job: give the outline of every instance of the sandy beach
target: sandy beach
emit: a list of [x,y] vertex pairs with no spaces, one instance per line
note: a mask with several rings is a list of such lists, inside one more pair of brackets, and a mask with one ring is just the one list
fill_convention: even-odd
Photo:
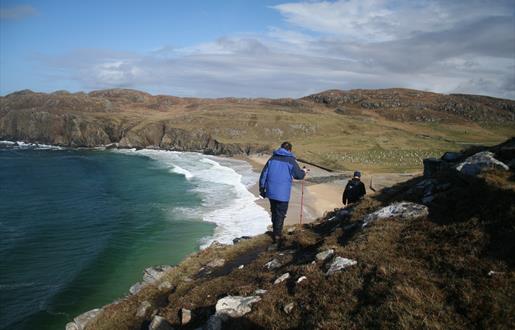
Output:
[[[323,216],[326,212],[343,207],[341,200],[344,188],[347,182],[352,176],[353,171],[343,172],[331,172],[311,165],[298,162],[301,167],[306,166],[310,170],[304,182],[304,192],[303,223],[313,222],[318,218]],[[385,187],[391,186],[399,182],[408,180],[421,173],[363,173],[362,180],[365,184],[367,191],[367,195],[371,195],[375,192],[369,187],[372,179],[372,187],[377,191]],[[302,181],[294,180],[287,216],[285,220],[285,225],[299,224],[300,220],[302,187]],[[255,171],[260,173],[270,156],[266,155],[252,155],[240,158],[250,163]],[[255,202],[269,211],[269,200],[261,198]],[[257,183],[250,189],[253,194],[259,197],[259,188]]]

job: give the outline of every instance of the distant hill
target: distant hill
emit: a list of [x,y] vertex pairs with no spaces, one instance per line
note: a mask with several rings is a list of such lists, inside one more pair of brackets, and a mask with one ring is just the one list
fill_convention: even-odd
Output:
[[72,93],[61,91],[46,94],[24,90],[0,97],[0,139],[51,144],[73,147],[92,147],[109,145],[123,148],[134,147],[139,148],[150,147],[166,149],[196,151],[218,154],[268,152],[284,140],[293,141],[295,153],[303,159],[335,169],[350,169],[357,168],[373,171],[393,171],[417,169],[422,158],[438,154],[444,150],[456,150],[467,144],[481,144],[492,145],[515,135],[515,101],[475,95],[446,95],[406,89],[327,91],[298,99],[232,98],[207,99],[154,95],[130,89],[110,89],[83,93]]

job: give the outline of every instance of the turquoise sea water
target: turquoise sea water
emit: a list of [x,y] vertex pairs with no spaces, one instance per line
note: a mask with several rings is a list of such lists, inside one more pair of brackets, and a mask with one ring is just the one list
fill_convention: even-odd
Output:
[[[176,264],[188,254],[198,249],[203,237],[213,235],[216,225],[202,220],[208,211],[195,212],[210,203],[200,184],[184,173],[176,173],[155,158],[144,156],[139,157],[125,153],[88,150],[47,150],[0,148],[0,329],[63,329],[65,324],[78,314],[103,305],[127,294],[129,286],[140,280],[145,267],[162,264]],[[226,186],[218,184],[229,196],[238,194]]]

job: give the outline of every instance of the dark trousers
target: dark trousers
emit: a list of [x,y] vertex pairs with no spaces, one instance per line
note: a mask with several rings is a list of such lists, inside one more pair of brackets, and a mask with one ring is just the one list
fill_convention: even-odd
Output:
[[279,201],[271,199],[270,200],[271,212],[272,216],[273,232],[274,236],[281,236],[282,234],[283,225],[286,215],[288,208],[288,202]]

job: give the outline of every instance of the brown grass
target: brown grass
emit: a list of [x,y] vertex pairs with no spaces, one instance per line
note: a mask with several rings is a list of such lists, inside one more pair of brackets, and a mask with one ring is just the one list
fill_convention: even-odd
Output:
[[[513,173],[491,171],[478,178],[463,177],[454,172],[442,172],[438,180],[451,183],[450,189],[438,195],[430,207],[429,218],[411,221],[389,220],[379,221],[362,229],[344,229],[367,214],[393,201],[404,200],[416,201],[418,197],[411,188],[423,178],[416,178],[383,191],[373,198],[368,197],[355,206],[353,215],[348,219],[333,221],[322,219],[315,223],[296,227],[294,232],[286,235],[285,246],[280,250],[267,250],[271,242],[268,235],[262,235],[234,246],[207,249],[192,256],[170,272],[164,279],[173,283],[173,289],[161,291],[152,285],[138,295],[127,298],[117,304],[109,306],[90,328],[97,329],[139,329],[147,325],[152,315],[137,319],[134,312],[142,300],[152,301],[155,312],[164,317],[177,329],[194,329],[202,325],[215,310],[216,300],[227,295],[252,295],[257,288],[268,290],[261,301],[254,305],[252,312],[239,319],[231,319],[224,323],[224,329],[360,329],[364,328],[399,329],[459,329],[480,328],[513,329],[515,324],[515,193],[513,186]],[[357,265],[331,276],[326,276],[327,262],[314,262],[316,253],[329,248],[335,249],[336,255],[357,260]],[[207,274],[200,268],[218,256],[227,259],[226,265]],[[193,321],[181,327],[178,313],[182,307],[193,311]],[[272,271],[264,268],[264,264],[275,257],[283,264],[280,268]],[[274,286],[273,281],[287,271],[292,276],[286,281]],[[284,306],[293,301],[294,307],[290,314],[285,313]],[[296,280],[302,275],[308,279],[297,285]],[[328,212],[326,219],[331,218],[335,212]]]

